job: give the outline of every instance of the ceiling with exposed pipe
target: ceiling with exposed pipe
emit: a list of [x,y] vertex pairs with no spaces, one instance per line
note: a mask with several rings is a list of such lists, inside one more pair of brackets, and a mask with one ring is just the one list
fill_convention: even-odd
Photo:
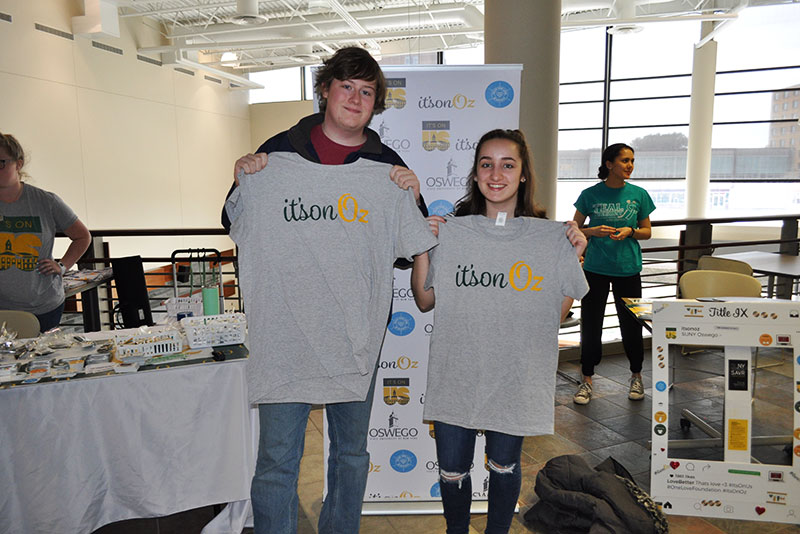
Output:
[[[83,0],[86,14],[83,18],[108,16],[111,10],[119,20],[135,17],[145,17],[162,32],[163,45],[139,48],[139,53],[162,59],[166,63],[190,62],[239,74],[318,63],[343,46],[358,45],[370,50],[376,58],[474,47],[483,43],[483,26],[484,0],[107,0]],[[712,20],[724,24],[733,21],[742,10],[773,4],[800,3],[800,0],[562,0],[562,31],[574,31],[597,26],[609,27],[612,33],[639,32],[649,24],[685,20]],[[113,20],[104,25],[101,19],[89,35],[103,35],[105,27],[113,27]]]

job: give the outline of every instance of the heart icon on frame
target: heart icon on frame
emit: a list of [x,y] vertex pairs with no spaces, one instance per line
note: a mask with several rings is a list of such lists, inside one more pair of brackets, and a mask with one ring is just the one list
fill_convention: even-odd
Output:
[[671,461],[670,464],[670,466],[673,470],[678,468],[680,466],[680,462],[676,461]]
[[766,510],[764,507],[760,506],[756,506],[755,509],[755,510],[758,515],[762,515]]

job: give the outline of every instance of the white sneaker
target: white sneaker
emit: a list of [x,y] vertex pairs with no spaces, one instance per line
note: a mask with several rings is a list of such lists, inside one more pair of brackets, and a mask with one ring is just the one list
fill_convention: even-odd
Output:
[[632,377],[630,383],[629,395],[628,396],[630,400],[641,400],[645,397],[643,382],[640,377]]
[[579,387],[577,392],[573,395],[573,402],[580,405],[584,405],[588,404],[591,400],[592,396],[592,384],[587,382],[582,382]]

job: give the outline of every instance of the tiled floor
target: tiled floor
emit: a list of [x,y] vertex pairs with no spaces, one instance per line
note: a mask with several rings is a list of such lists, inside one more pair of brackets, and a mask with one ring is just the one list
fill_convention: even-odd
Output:
[[[547,460],[560,454],[580,454],[593,465],[611,455],[627,467],[641,487],[649,490],[649,482],[650,388],[644,401],[636,402],[627,400],[627,361],[623,355],[606,357],[596,371],[593,402],[585,406],[575,405],[571,399],[576,387],[559,376],[556,389],[555,435],[526,438],[523,449],[523,483],[519,507],[523,513],[535,502],[534,483],[536,475]],[[722,372],[722,353],[702,352],[676,359],[676,385],[670,395],[671,409],[690,408],[701,414],[718,427],[722,417],[722,377],[714,375]],[[780,365],[760,370],[753,407],[755,433],[789,435],[792,430],[791,402],[793,387],[791,358],[779,352],[767,353],[763,351],[758,364],[775,363]],[[320,509],[323,477],[322,450],[322,411],[314,410],[311,414],[306,435],[306,451],[302,462],[299,486],[300,503],[299,534],[314,534]],[[99,529],[95,534],[197,534],[214,513],[209,507],[163,518],[121,522]],[[761,533],[800,533],[800,526],[774,523],[693,518],[681,516],[669,516],[670,531],[674,534]],[[361,531],[365,534],[410,534],[445,533],[444,520],[438,516],[372,516],[363,518]],[[792,459],[779,445],[754,449],[755,456],[764,463],[790,463]],[[720,450],[708,448],[676,452],[673,456],[691,458],[722,459]],[[693,426],[687,431],[681,430],[677,417],[671,417],[670,438],[687,437],[706,437]],[[543,533],[547,531],[525,523],[519,513],[512,526],[511,533]],[[470,533],[484,532],[485,515],[475,515]],[[579,376],[578,362],[563,362],[559,368],[573,376]],[[644,375],[646,387],[650,385],[649,363],[646,358]]]

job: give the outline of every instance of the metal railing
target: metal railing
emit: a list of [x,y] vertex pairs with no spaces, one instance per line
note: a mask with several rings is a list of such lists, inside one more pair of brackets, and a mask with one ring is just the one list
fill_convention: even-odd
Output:
[[[799,214],[765,216],[653,221],[654,234],[665,227],[678,230],[678,239],[655,239],[643,242],[643,292],[646,297],[659,298],[677,296],[677,285],[680,275],[695,268],[700,256],[719,250],[751,249],[755,247],[764,250],[797,256],[800,245],[798,234]],[[196,237],[190,248],[201,248],[207,246],[202,236],[226,236],[225,229],[191,228],[193,229],[92,230],[93,244],[78,264],[83,268],[101,268],[109,265],[113,257],[110,252],[107,239],[122,237],[140,239],[151,239],[157,237]],[[165,299],[173,295],[175,289],[172,274],[172,256],[143,256],[142,261],[150,267],[145,269],[146,285],[151,306],[156,314],[162,309]],[[732,240],[715,237],[715,229],[741,223],[756,223],[761,222],[781,222],[779,239]],[[223,254],[218,260],[222,262],[223,292],[225,307],[228,311],[241,311],[242,307],[238,289],[238,268],[236,254]],[[117,303],[114,281],[99,286],[98,298],[102,328],[112,328],[119,324],[113,313]],[[617,328],[616,315],[612,303],[607,311],[606,329]],[[178,296],[186,296],[187,291],[192,291],[191,286],[181,287],[179,282]],[[791,295],[796,295],[796,285],[784,282],[784,287],[790,287]],[[567,334],[577,334],[579,326],[561,332]],[[77,326],[83,326],[81,322],[70,319]],[[215,257],[206,261],[217,262]],[[576,302],[576,310],[581,308]]]

